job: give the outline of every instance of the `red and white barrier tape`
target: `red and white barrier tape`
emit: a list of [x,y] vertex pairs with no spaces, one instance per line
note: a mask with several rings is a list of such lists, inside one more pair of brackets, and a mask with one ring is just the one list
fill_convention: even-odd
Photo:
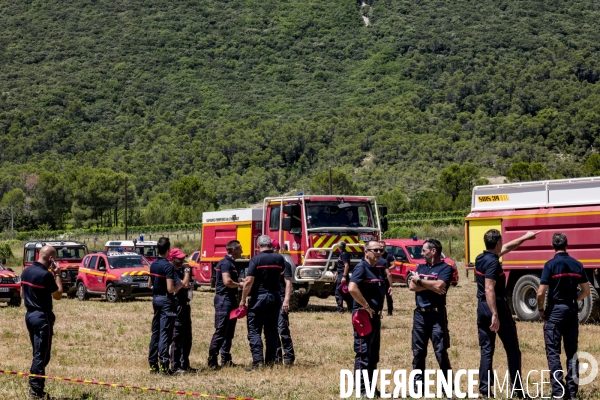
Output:
[[134,389],[146,391],[150,391],[195,397],[201,397],[217,399],[234,400],[261,400],[256,398],[236,397],[215,395],[184,391],[179,391],[155,388],[143,387],[132,385],[127,385],[88,380],[39,375],[0,369],[0,373],[8,375],[14,375],[24,377],[42,378],[51,380],[90,384],[95,385],[129,389]]

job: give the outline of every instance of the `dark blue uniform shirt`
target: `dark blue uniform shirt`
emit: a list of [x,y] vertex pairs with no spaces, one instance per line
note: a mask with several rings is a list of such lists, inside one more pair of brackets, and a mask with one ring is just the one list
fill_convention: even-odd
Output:
[[238,271],[234,261],[231,256],[227,255],[217,264],[215,269],[216,273],[216,294],[223,295],[232,296],[236,296],[238,289],[237,287],[231,288],[224,285],[223,280],[222,273],[228,273],[230,277],[234,282],[238,282]]
[[55,281],[54,275],[42,264],[36,261],[29,267],[24,269],[21,278],[25,307],[30,311],[38,310],[39,311],[52,311],[52,293],[59,289]]
[[577,284],[588,282],[582,263],[571,257],[565,252],[557,252],[554,257],[545,264],[543,269],[540,284],[549,285],[548,294],[548,304],[560,304],[575,305],[577,298]]
[[[452,268],[442,260],[432,266],[428,264],[418,264],[416,271],[418,273],[421,280],[440,280],[444,281],[446,285],[446,290],[449,286],[452,278],[453,272]],[[417,307],[442,307],[446,305],[446,294],[440,295],[430,290],[418,291],[415,297]]]
[[[188,304],[189,299],[188,298],[188,289],[184,288],[182,288],[176,293],[175,294],[175,300],[176,298],[178,304],[180,305],[184,305]],[[184,268],[180,266],[179,270],[175,270],[175,273],[177,277],[177,279],[183,281],[184,275]]]
[[477,256],[475,263],[475,267],[477,286],[477,299],[485,299],[485,278],[496,280],[494,288],[496,298],[506,298],[506,283],[505,276],[498,255],[487,250]]
[[336,270],[339,276],[340,275],[344,273],[345,264],[350,264],[350,256],[346,251],[342,251],[339,256],[337,260]]
[[153,295],[168,295],[166,279],[173,279],[174,285],[178,283],[180,279],[175,273],[175,270],[172,264],[164,258],[159,257],[150,265],[150,273],[153,278],[153,284],[152,291]]
[[270,250],[266,250],[253,257],[250,261],[246,272],[246,276],[253,276],[255,279],[251,289],[250,295],[253,297],[259,294],[271,293],[275,293],[279,294],[281,289],[280,284],[280,275],[285,271],[285,261],[282,256]]
[[284,274],[280,276],[281,295],[284,296],[285,294],[285,279],[283,279],[287,277],[291,278],[292,276],[292,269],[290,264],[286,261],[285,260],[285,265]]
[[[377,312],[382,310],[384,297],[384,281],[385,277],[384,269],[373,267],[364,259],[354,267],[350,282],[356,283],[361,293],[372,309]],[[353,301],[353,309],[356,310],[363,308],[357,301]]]
[[[381,257],[379,261],[377,262],[376,267],[381,269],[383,270],[388,269],[388,271],[391,265],[391,264],[394,260],[393,256],[389,255],[388,253],[384,252]],[[384,277],[386,276],[384,272]]]

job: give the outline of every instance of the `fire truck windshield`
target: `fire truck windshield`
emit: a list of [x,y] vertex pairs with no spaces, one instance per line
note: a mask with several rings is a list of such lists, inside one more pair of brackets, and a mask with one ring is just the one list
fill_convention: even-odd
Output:
[[126,268],[145,267],[149,266],[147,262],[142,257],[133,255],[131,256],[126,256],[108,257],[109,264],[112,269]]
[[85,249],[82,247],[58,247],[60,248],[55,248],[56,252],[56,260],[82,260],[85,255]]
[[336,202],[320,202],[316,203],[306,203],[307,225],[309,229],[320,228],[327,228],[331,227],[336,228],[375,228],[374,218],[373,217],[370,204],[363,202],[340,203]]

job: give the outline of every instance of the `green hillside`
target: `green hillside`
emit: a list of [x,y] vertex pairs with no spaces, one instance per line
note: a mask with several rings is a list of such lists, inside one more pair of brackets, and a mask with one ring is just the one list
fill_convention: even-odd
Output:
[[[410,197],[436,187],[442,169],[454,163],[473,163],[479,176],[508,175],[512,180],[582,176],[600,173],[597,150],[600,145],[600,2],[588,1],[372,1],[360,10],[356,0],[271,0],[105,1],[0,1],[0,195],[4,228],[8,205],[19,206],[19,226],[83,224],[119,222],[123,203],[122,178],[128,176],[129,198],[139,223],[193,222],[205,208],[253,203],[268,195],[310,189],[314,175],[331,167],[344,173],[360,193],[380,194],[396,188]],[[436,209],[460,207],[451,202]],[[360,12],[370,17],[366,27]]]

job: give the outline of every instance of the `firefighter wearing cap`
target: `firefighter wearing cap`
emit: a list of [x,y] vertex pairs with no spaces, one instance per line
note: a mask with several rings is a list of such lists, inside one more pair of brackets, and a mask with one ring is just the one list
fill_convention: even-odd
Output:
[[[280,289],[280,277],[285,271],[285,259],[280,255],[273,252],[271,240],[268,235],[262,235],[256,240],[261,252],[250,260],[246,273],[242,296],[241,304],[246,305],[247,297],[251,297],[248,306],[247,322],[248,328],[248,338],[253,360],[251,365],[246,370],[251,371],[267,364],[273,364],[276,359],[276,350],[279,337],[277,328],[280,310],[289,311],[289,305],[281,304]],[[264,348],[261,336],[264,330],[265,342]]]
[[[384,273],[383,274],[386,278],[384,282],[385,284],[385,294],[387,306],[387,312],[388,316],[393,315],[393,297],[392,299],[393,285],[392,276],[390,272],[390,268],[394,266],[394,257],[385,250],[381,256],[381,257],[376,266],[383,269]],[[383,249],[385,249],[386,245],[385,241],[381,241],[379,242]]]
[[529,232],[521,237],[503,245],[501,233],[494,228],[485,233],[484,240],[486,250],[476,258],[475,265],[478,304],[477,309],[477,321],[480,350],[479,384],[479,392],[484,396],[489,396],[490,387],[488,377],[493,375],[492,368],[493,356],[495,348],[496,334],[500,337],[506,353],[513,391],[520,397],[524,397],[521,379],[521,358],[516,327],[506,297],[506,281],[499,257],[515,249],[527,240],[534,239],[538,232]]
[[[21,276],[21,296],[27,309],[25,320],[33,350],[33,358],[30,370],[30,374],[45,375],[45,369],[50,360],[52,347],[53,328],[55,320],[55,316],[52,310],[52,299],[59,301],[62,297],[63,289],[60,268],[54,260],[57,251],[51,246],[43,246],[40,250],[38,260],[24,270]],[[29,397],[33,399],[45,399],[49,397],[45,390],[45,379],[29,377]]]
[[237,266],[234,261],[242,256],[242,247],[239,241],[233,240],[226,244],[227,255],[216,265],[216,284],[214,301],[215,313],[215,330],[209,347],[208,366],[213,369],[219,369],[218,359],[218,355],[221,354],[221,366],[227,367],[234,366],[230,352],[231,346],[235,331],[237,319],[230,319],[230,312],[238,307],[237,293],[239,289],[243,287],[243,283],[238,283],[239,278]]
[[384,292],[384,281],[385,277],[376,266],[384,250],[377,241],[369,241],[365,248],[365,258],[354,267],[349,286],[349,291],[354,300],[353,305],[353,318],[360,309],[365,310],[368,314],[371,327],[371,332],[363,336],[361,331],[354,325],[354,350],[356,354],[354,369],[360,376],[360,394],[366,394],[362,371],[366,370],[371,381],[379,360],[380,344],[381,314],[383,308]]
[[176,274],[182,282],[183,286],[174,296],[175,302],[175,314],[174,327],[171,348],[171,368],[175,374],[184,374],[188,372],[196,372],[198,371],[190,366],[189,357],[192,345],[192,332],[191,309],[188,296],[188,290],[193,281],[190,265],[185,262],[186,254],[179,248],[170,249],[169,260],[173,265]]
[[[276,355],[276,359],[275,363],[282,364],[289,366],[293,365],[295,361],[295,354],[289,326],[289,305],[292,292],[292,269],[290,264],[285,260],[285,265],[284,274],[280,276],[280,283],[281,289],[280,294],[282,305],[279,315],[278,324],[278,331],[280,339],[277,344]],[[280,253],[281,248],[277,240],[273,240],[272,245],[275,252]]]
[[152,289],[153,297],[152,301],[154,312],[152,323],[152,331],[149,349],[149,355],[148,359],[151,373],[158,373],[164,375],[168,375],[173,374],[170,365],[170,353],[169,348],[172,341],[173,330],[173,326],[175,318],[175,304],[174,294],[182,288],[183,284],[175,272],[173,265],[167,260],[170,250],[170,243],[169,239],[165,237],[161,237],[157,243],[157,248],[160,256],[151,264],[150,269],[149,285]]
[[[590,287],[582,264],[567,253],[568,244],[566,235],[562,233],[554,233],[552,243],[556,255],[544,265],[537,295],[537,303],[540,316],[544,321],[544,336],[552,389],[552,397],[577,399],[579,373],[577,353],[579,320],[578,319],[578,302],[590,295]],[[561,350],[561,340],[564,340],[564,346],[567,362],[566,386],[560,358]],[[548,303],[545,309],[546,291],[548,295]],[[581,289],[578,293],[578,285]]]
[[336,267],[336,287],[335,296],[337,304],[337,311],[340,313],[344,312],[343,306],[344,300],[346,303],[348,311],[352,311],[352,296],[348,293],[344,293],[342,289],[343,286],[348,284],[349,278],[349,270],[350,256],[346,249],[347,244],[344,240],[337,243],[340,253],[337,260]]
[[434,352],[441,371],[445,374],[451,374],[451,367],[447,350],[450,346],[450,342],[447,319],[446,306],[446,293],[453,275],[453,269],[441,259],[442,247],[441,243],[435,239],[427,239],[423,245],[422,250],[422,255],[426,262],[417,266],[416,272],[408,277],[409,289],[415,293],[416,308],[413,315],[412,346],[413,354],[412,370],[421,370],[415,376],[415,386],[423,383],[423,374],[425,370],[428,343],[431,339]]

